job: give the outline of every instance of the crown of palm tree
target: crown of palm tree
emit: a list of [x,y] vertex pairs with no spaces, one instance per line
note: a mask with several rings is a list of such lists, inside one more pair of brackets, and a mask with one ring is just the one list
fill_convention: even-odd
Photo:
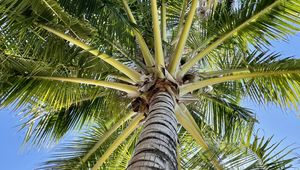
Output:
[[277,53],[268,52],[267,48],[273,40],[284,40],[287,35],[294,34],[300,30],[300,4],[299,0],[173,0],[89,0],[1,0],[0,5],[0,106],[22,109],[23,129],[27,129],[25,141],[37,146],[48,146],[59,141],[69,132],[75,130],[81,134],[78,138],[66,143],[51,160],[42,165],[40,169],[123,169],[127,167],[147,119],[151,100],[159,90],[171,95],[175,102],[175,115],[178,122],[178,135],[177,156],[178,168],[187,169],[287,169],[296,158],[287,156],[293,149],[276,150],[280,143],[274,145],[269,138],[260,138],[252,133],[256,121],[255,114],[240,105],[241,99],[248,97],[258,103],[273,103],[281,107],[298,107],[300,96],[300,61],[293,58],[283,58]]

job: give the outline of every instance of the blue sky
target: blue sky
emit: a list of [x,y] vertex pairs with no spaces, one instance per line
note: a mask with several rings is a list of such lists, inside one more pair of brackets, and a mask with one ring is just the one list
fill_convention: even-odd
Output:
[[[31,170],[38,166],[38,165],[50,155],[49,149],[43,149],[41,150],[26,148],[25,149],[21,147],[24,134],[18,131],[17,125],[19,124],[16,112],[8,109],[2,109],[0,112],[0,132],[1,136],[0,143],[0,157],[1,169],[6,170]],[[260,134],[268,136],[274,135],[275,142],[285,138],[283,144],[287,145],[292,144],[295,146],[300,146],[300,121],[299,117],[300,113],[295,111],[289,110],[284,111],[273,106],[258,106],[251,102],[244,100],[243,105],[252,109],[257,114],[258,120],[261,122],[258,126]],[[285,56],[295,56],[300,59],[300,34],[298,34],[289,38],[289,42],[273,42],[274,48],[273,46],[274,51],[280,52]]]
[[6,170],[31,170],[35,168],[40,163],[51,153],[46,151],[48,150],[43,150],[39,151],[35,149],[21,147],[23,140],[25,134],[18,132],[18,128],[17,126],[19,123],[16,115],[17,113],[11,110],[7,109],[2,109],[0,112],[0,132],[1,136],[0,143],[0,157],[1,169]]

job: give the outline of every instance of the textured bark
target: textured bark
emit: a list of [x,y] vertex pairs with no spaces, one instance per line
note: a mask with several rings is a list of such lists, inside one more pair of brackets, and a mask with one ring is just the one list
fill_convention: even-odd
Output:
[[177,170],[177,157],[176,148],[178,135],[177,134],[177,122],[175,116],[175,105],[174,101],[172,97],[169,93],[165,92],[159,92],[153,96],[150,102],[149,113],[147,117],[145,122],[144,127],[137,143],[134,154],[128,166],[127,170],[150,170],[154,169],[159,170]]

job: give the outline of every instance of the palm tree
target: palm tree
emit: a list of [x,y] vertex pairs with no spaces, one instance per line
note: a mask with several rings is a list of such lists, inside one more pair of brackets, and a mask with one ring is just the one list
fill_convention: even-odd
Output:
[[65,144],[52,159],[40,166],[43,169],[164,169],[287,169],[296,158],[288,156],[293,149],[276,150],[279,145],[271,142],[271,138],[261,138],[254,134],[255,114],[240,105],[241,99],[247,97],[260,104],[273,103],[283,108],[290,107],[298,107],[300,96],[300,60],[284,57],[266,50],[273,40],[282,39],[299,31],[299,21],[300,4],[299,0],[225,0],[221,1],[215,0],[113,0],[1,0],[0,5],[1,16],[0,23],[0,45],[1,49],[0,60],[0,101],[1,107],[11,107],[22,110],[22,129],[27,129],[25,140],[38,147],[49,146],[59,141],[69,132],[74,130],[80,133],[79,137]]

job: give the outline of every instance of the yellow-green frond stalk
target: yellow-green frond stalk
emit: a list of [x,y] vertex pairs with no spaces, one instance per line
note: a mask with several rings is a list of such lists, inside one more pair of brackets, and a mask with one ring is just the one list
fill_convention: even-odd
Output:
[[213,164],[215,169],[220,170],[224,169],[222,167],[216,158],[214,158],[213,155],[215,154],[211,153],[211,152],[208,145],[204,139],[202,135],[201,131],[196,123],[194,119],[184,104],[181,104],[176,106],[176,117],[179,122],[191,135],[195,140],[202,148],[208,152],[207,154],[211,157],[212,157],[212,164]]
[[104,81],[95,80],[80,78],[62,77],[53,77],[39,76],[35,76],[32,78],[40,79],[51,80],[67,82],[74,83],[78,83],[92,85],[108,88],[109,88],[121,91],[128,93],[128,95],[132,96],[136,96],[139,95],[138,88],[134,86],[120,83]]
[[181,33],[181,35],[176,48],[174,52],[171,57],[169,67],[168,69],[170,73],[174,76],[175,76],[177,70],[182,56],[189,33],[193,20],[197,7],[198,3],[198,0],[193,0],[192,3],[192,5],[183,29]]
[[[140,46],[143,57],[145,61],[145,63],[148,68],[148,70],[154,67],[155,63],[153,56],[152,56],[148,47],[144,39],[141,34],[138,30],[134,29],[133,31],[137,39],[138,43]],[[122,0],[125,10],[130,20],[135,24],[137,24],[136,19],[134,17],[128,4],[128,1],[126,0]]]
[[124,131],[120,135],[110,146],[104,154],[98,159],[96,163],[93,167],[92,170],[98,170],[102,165],[109,157],[113,152],[115,150],[116,150],[119,145],[123,143],[126,138],[137,128],[141,120],[144,119],[144,115],[142,114],[140,114],[135,117]]
[[157,0],[151,0],[151,8],[152,18],[154,37],[155,57],[156,67],[157,73],[160,78],[164,78],[163,71],[162,73],[162,68],[164,68],[165,67],[163,49],[162,44],[160,27],[159,25],[157,5]]
[[257,72],[241,74],[232,75],[223,77],[216,78],[212,78],[205,80],[187,84],[180,87],[180,95],[184,95],[188,93],[207,86],[225,82],[230,81],[245,79],[250,78],[268,77],[273,76],[284,76],[290,74],[300,74],[300,70],[288,70],[286,71],[273,71]]
[[56,35],[61,38],[66,40],[81,48],[98,57],[104,61],[111,65],[118,70],[123,73],[134,81],[136,82],[140,82],[141,80],[141,74],[134,70],[128,67],[120,62],[116,60],[110,56],[97,50],[98,49],[93,48],[82,42],[65,34],[54,29],[44,25],[41,25],[39,26],[50,32]]
[[125,115],[126,116],[122,118],[122,119],[115,123],[115,125],[110,128],[106,133],[102,135],[98,142],[94,145],[82,159],[82,161],[83,163],[87,161],[90,156],[107,140],[114,132],[128,120],[133,116],[135,115],[135,112],[130,112],[129,114]]

